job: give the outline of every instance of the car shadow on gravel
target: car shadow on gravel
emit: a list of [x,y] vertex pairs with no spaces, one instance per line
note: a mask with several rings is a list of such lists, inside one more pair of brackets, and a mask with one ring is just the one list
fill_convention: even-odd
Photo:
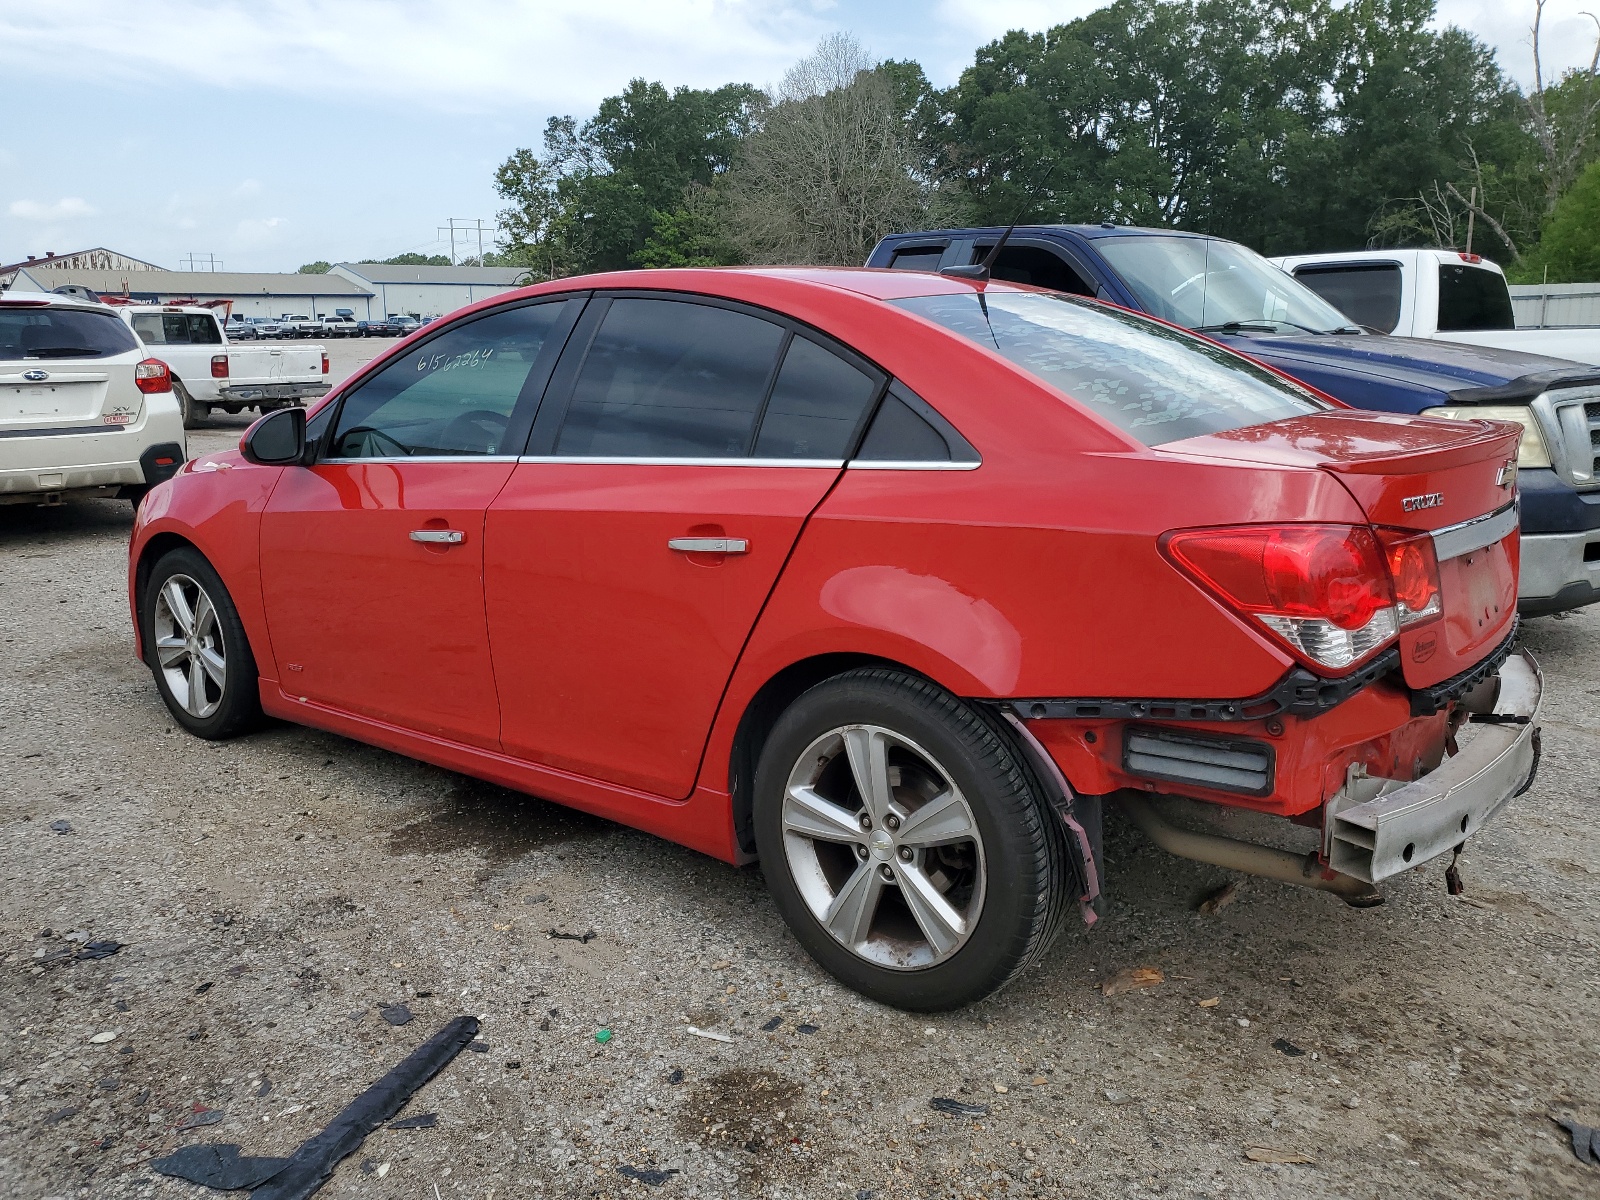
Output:
[[474,851],[484,856],[486,870],[495,871],[542,847],[603,837],[620,828],[603,819],[499,786],[462,776],[456,778],[434,812],[390,831],[386,851],[394,857]]
[[[85,496],[66,496],[60,504],[51,506],[16,504],[0,505],[0,549],[26,556],[29,543],[41,547],[55,547],[68,538],[97,539],[109,531],[131,531],[135,509],[129,501]],[[55,557],[48,549],[41,549],[40,557]]]

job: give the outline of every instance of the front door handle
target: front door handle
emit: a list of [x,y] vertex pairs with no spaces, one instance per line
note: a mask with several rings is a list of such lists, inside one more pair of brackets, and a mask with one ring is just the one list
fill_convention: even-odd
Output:
[[742,554],[748,551],[747,539],[719,537],[683,537],[670,539],[667,544],[671,550],[687,553],[707,553]]
[[409,535],[411,541],[428,544],[441,544],[452,545],[462,543],[465,539],[465,534],[459,530],[439,529],[423,529],[411,531]]

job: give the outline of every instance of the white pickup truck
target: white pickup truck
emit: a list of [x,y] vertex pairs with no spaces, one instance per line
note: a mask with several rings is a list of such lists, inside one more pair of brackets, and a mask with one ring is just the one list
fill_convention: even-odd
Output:
[[1325,299],[1354,322],[1384,334],[1496,347],[1600,366],[1600,327],[1557,329],[1516,329],[1510,294],[1501,267],[1479,255],[1439,249],[1357,251],[1280,257],[1270,260]]
[[233,415],[251,407],[264,412],[308,401],[329,391],[327,351],[320,345],[282,347],[230,345],[215,312],[208,307],[177,305],[131,305],[119,307],[119,313],[151,354],[169,365],[173,389],[183,410],[185,427],[191,427],[217,407]]

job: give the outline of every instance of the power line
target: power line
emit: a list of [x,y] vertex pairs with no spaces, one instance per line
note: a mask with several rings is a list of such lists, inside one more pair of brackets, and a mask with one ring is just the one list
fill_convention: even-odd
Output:
[[486,222],[481,219],[450,218],[447,226],[438,227],[438,232],[442,235],[448,234],[450,245],[450,257],[452,266],[458,265],[456,250],[458,233],[464,235],[467,247],[471,245],[472,239],[475,234],[478,248],[477,261],[481,267],[484,259],[484,236],[487,232],[491,238],[499,232],[499,225],[492,221]]
[[224,270],[224,263],[213,253],[191,252],[180,261],[180,269],[193,272],[218,272]]

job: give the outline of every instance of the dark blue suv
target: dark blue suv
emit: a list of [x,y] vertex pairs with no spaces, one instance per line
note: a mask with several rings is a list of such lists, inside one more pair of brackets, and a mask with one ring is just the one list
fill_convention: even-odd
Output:
[[[1206,235],[1104,224],[1017,227],[990,266],[994,277],[1116,303],[1206,334],[1353,406],[1400,413],[1454,416],[1474,412],[1522,424],[1525,431],[1519,457],[1522,546],[1519,610],[1526,616],[1550,614],[1600,601],[1600,367],[1486,347],[1387,336],[1358,327],[1311,290],[1243,246]],[[1005,231],[997,228],[950,229],[889,235],[880,242],[867,262],[868,267],[936,271],[982,263]]]

